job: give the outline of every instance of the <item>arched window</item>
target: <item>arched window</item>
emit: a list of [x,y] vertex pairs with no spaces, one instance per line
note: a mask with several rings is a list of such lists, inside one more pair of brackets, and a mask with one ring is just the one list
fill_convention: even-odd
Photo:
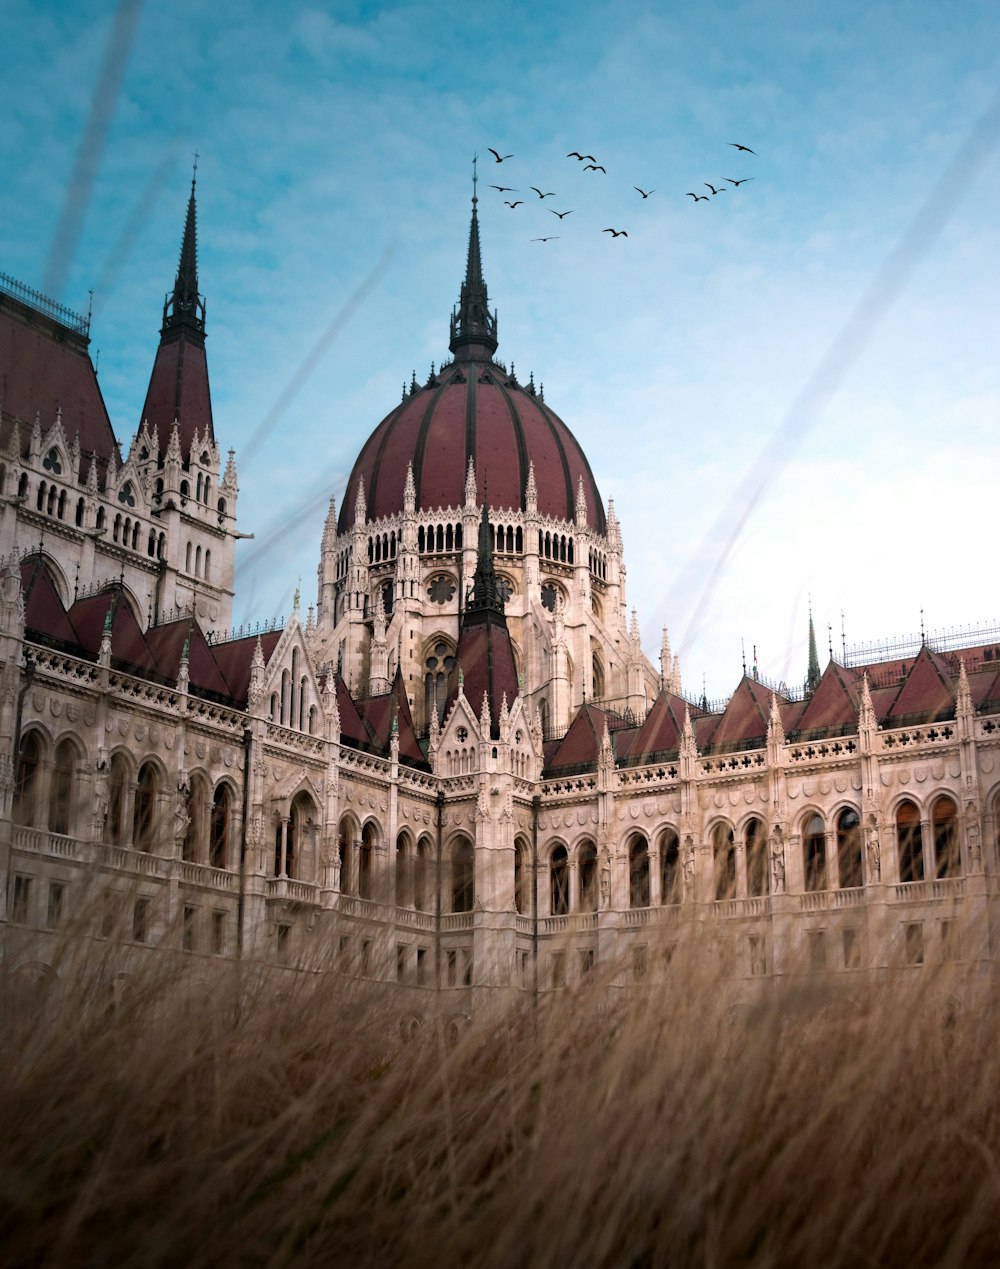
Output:
[[763,823],[759,819],[753,818],[746,825],[744,840],[745,845],[747,880],[747,895],[753,897],[762,897],[769,892],[769,878],[766,839]]
[[306,870],[306,860],[309,843],[308,833],[314,822],[312,799],[305,792],[301,792],[293,799],[287,830],[285,875],[290,879],[301,877]]
[[428,726],[435,709],[439,722],[443,720],[445,707],[450,687],[451,677],[455,664],[455,659],[451,648],[442,640],[435,644],[431,653],[425,660],[425,715]]
[[643,908],[649,906],[650,896],[649,860],[647,841],[641,835],[635,834],[630,841],[628,855],[629,860],[630,908]]
[[598,907],[598,874],[596,846],[591,842],[584,842],[579,848],[578,854],[580,881],[580,907],[582,911],[595,912]]
[[211,550],[206,548],[204,560],[204,576],[205,580],[211,580]]
[[407,905],[411,888],[411,854],[409,838],[406,833],[400,833],[397,839],[396,848],[395,873],[395,902],[397,907],[403,907]]
[[192,556],[193,552],[192,543],[188,541],[185,552],[185,571],[191,574],[192,562]]
[[105,840],[113,844],[120,844],[126,840],[126,811],[129,774],[125,759],[122,754],[115,754],[111,761],[108,782],[108,809],[105,827]]
[[936,878],[943,878],[958,875],[961,869],[957,827],[957,806],[952,798],[946,795],[938,798],[932,806],[932,819]]
[[13,817],[15,823],[31,827],[36,823],[38,793],[42,751],[41,743],[37,734],[32,732],[23,736],[19,750],[17,780],[14,796]]
[[188,821],[182,852],[184,861],[199,862],[203,855],[202,847],[204,826],[208,807],[209,791],[205,778],[198,773],[191,778],[187,809]]
[[427,838],[422,838],[418,841],[414,866],[414,907],[419,911],[429,911],[429,889],[428,885],[429,863],[431,847]]
[[803,854],[805,885],[806,891],[818,891],[827,889],[826,844],[824,822],[819,814],[813,814],[806,824],[803,835]]
[[569,876],[568,855],[565,847],[560,845],[552,851],[550,862],[550,911],[552,915],[566,915],[569,910]]
[[51,780],[49,806],[49,830],[57,834],[66,835],[70,833],[73,816],[73,800],[74,782],[77,754],[72,742],[67,739],[62,741],[56,749]]
[[150,851],[153,845],[155,816],[155,807],[158,785],[156,770],[152,764],[147,761],[139,770],[134,800],[132,826],[132,845],[135,850]]
[[666,904],[675,904],[681,902],[682,896],[681,871],[679,865],[679,840],[676,831],[668,828],[662,835],[660,839],[661,885],[661,903]]
[[606,696],[604,674],[601,659],[599,654],[596,650],[592,652],[592,695],[595,700],[601,700]]
[[346,819],[341,821],[338,836],[338,843],[340,866],[340,887],[341,893],[347,894],[351,892],[352,839],[352,823]]
[[733,830],[726,823],[720,823],[715,828],[713,834],[713,852],[714,892],[716,900],[733,899],[736,894],[736,856]]
[[919,811],[913,802],[905,800],[897,807],[896,822],[899,877],[901,883],[924,880],[924,871],[922,845],[922,836]]
[[473,911],[474,895],[474,851],[471,842],[465,837],[454,844],[452,855],[452,911],[465,913]]
[[837,848],[839,883],[841,889],[861,887],[863,883],[862,849],[860,819],[858,813],[852,808],[845,808],[839,815],[837,821]]
[[530,897],[528,891],[528,883],[530,871],[528,848],[525,842],[519,840],[515,845],[514,872],[514,902],[516,911],[521,914],[527,914],[530,910]]
[[212,807],[209,830],[209,863],[211,867],[222,869],[227,868],[229,834],[232,800],[231,793],[227,785],[221,784],[216,791]]
[[358,893],[361,898],[372,899],[375,850],[377,845],[377,831],[375,825],[370,822],[364,826],[358,856]]

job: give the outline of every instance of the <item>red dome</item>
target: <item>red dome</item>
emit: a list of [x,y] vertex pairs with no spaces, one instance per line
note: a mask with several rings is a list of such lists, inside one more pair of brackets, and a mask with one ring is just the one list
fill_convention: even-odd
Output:
[[412,461],[418,511],[463,506],[469,459],[474,461],[477,484],[477,502],[498,509],[522,509],[530,462],[534,467],[539,515],[574,520],[578,485],[582,476],[588,526],[602,533],[607,529],[602,501],[586,457],[568,427],[531,389],[524,388],[492,361],[465,360],[452,363],[406,399],[373,431],[354,465],[341,507],[338,526],[341,533],[353,526],[358,484],[363,479],[368,521],[402,513],[407,466]]

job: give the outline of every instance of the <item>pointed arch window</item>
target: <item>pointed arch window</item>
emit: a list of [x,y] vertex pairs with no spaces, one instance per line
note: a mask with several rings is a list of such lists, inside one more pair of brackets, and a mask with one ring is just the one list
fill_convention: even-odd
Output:
[[122,844],[126,839],[126,810],[129,775],[124,757],[120,754],[115,754],[111,761],[108,782],[108,810],[105,827],[105,839],[112,844]]
[[209,865],[214,868],[223,869],[227,867],[228,855],[230,819],[232,811],[232,797],[228,786],[222,784],[216,791],[211,812],[209,835]]
[[806,891],[819,891],[827,889],[826,840],[824,821],[820,815],[814,814],[806,823],[803,836],[803,854],[805,885]]
[[769,892],[769,876],[767,864],[767,849],[763,823],[758,818],[753,818],[747,824],[744,837],[747,875],[747,895],[753,897],[762,897]]
[[736,859],[734,833],[728,824],[722,823],[717,825],[713,833],[713,868],[715,885],[714,892],[716,900],[733,899],[736,894]]
[[637,834],[630,841],[628,854],[629,862],[630,908],[644,908],[649,906],[650,896],[649,857],[648,846],[645,838]]
[[919,811],[915,804],[905,799],[897,808],[896,817],[897,847],[900,883],[922,881],[924,877],[922,835]]
[[944,878],[958,875],[961,870],[961,864],[958,841],[957,805],[951,797],[944,795],[936,800],[932,808],[932,821],[935,862],[935,874],[937,878]]
[[135,850],[147,851],[152,850],[155,818],[155,805],[158,788],[157,774],[153,765],[148,762],[141,767],[138,775],[133,806],[132,844]]
[[72,827],[74,782],[77,754],[74,746],[70,740],[64,739],[56,749],[52,772],[49,803],[49,831],[62,835],[68,835]]
[[858,813],[852,808],[844,808],[837,817],[837,848],[839,883],[840,889],[862,887],[863,881],[862,847],[860,819]]
[[567,852],[565,847],[560,845],[553,850],[550,861],[550,911],[552,915],[566,915],[569,911],[569,869]]
[[473,911],[474,895],[474,851],[471,842],[463,837],[454,846],[452,856],[452,911],[459,913],[467,913]]
[[584,842],[579,849],[580,895],[580,907],[582,911],[593,912],[597,911],[598,903],[598,874],[596,846],[591,842]]
[[14,795],[13,817],[15,823],[32,827],[36,821],[38,793],[42,755],[41,743],[36,733],[31,732],[23,737],[20,746],[18,762],[17,782]]
[[661,884],[661,901],[665,906],[680,903],[682,898],[681,874],[679,856],[679,837],[673,829],[666,829],[662,835],[660,841]]

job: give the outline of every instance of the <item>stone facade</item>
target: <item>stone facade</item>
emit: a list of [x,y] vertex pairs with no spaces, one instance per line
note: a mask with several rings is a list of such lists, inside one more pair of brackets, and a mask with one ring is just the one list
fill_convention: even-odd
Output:
[[[452,991],[461,1010],[479,993],[557,987],[612,961],[623,980],[667,973],[670,949],[688,928],[710,931],[724,972],[741,983],[806,972],[851,973],[940,958],[964,961],[992,981],[1000,772],[1000,648],[984,635],[957,649],[922,640],[893,659],[811,667],[801,695],[745,677],[721,710],[686,698],[665,633],[658,672],[642,654],[637,617],[627,618],[623,542],[613,505],[605,507],[565,425],[495,359],[496,316],[489,317],[474,204],[466,279],[452,327],[452,360],[403,395],[426,422],[454,396],[477,421],[477,452],[463,433],[464,495],[447,505],[423,505],[423,453],[399,433],[392,490],[380,468],[382,511],[365,501],[374,468],[359,460],[348,517],[331,506],[320,549],[317,602],[303,623],[298,606],[283,628],[229,636],[238,486],[232,453],[223,471],[203,376],[173,419],[144,417],[122,461],[93,378],[75,420],[9,393],[0,416],[0,850],[4,955],[10,968],[50,972],[64,931],[97,943],[115,936],[123,974],[140,957],[167,954],[333,969],[408,984],[415,992]],[[55,373],[92,373],[83,332],[25,291],[0,296],[0,323],[50,348]],[[180,338],[201,349],[191,194],[179,277],[166,310],[157,367]],[[512,475],[510,449],[485,444],[495,419],[511,420],[522,441]],[[557,488],[534,460],[547,436],[563,448]],[[485,492],[507,479],[518,506],[494,507]],[[156,365],[146,404],[158,402]]]

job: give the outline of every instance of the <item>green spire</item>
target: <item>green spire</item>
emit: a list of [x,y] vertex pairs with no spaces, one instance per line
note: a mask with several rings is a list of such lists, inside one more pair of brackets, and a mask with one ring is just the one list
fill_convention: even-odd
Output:
[[806,684],[806,691],[811,694],[818,685],[821,677],[813,619],[810,599],[809,610],[809,642],[808,665]]

